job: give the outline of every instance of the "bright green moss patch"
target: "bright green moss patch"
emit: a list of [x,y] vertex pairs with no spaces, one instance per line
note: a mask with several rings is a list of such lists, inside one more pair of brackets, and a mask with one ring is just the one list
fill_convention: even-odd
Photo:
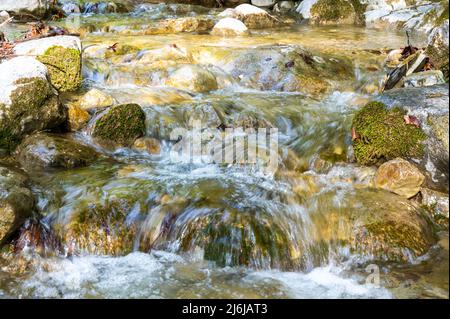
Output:
[[74,91],[80,87],[82,78],[81,73],[81,55],[78,50],[71,48],[66,48],[59,46],[52,46],[45,53],[37,58],[41,62],[47,66],[51,83],[57,90],[61,92]]
[[100,117],[95,124],[93,135],[95,137],[106,141],[110,141],[120,145],[129,146],[135,141],[135,139],[143,135],[145,131],[145,114],[139,105],[135,104],[125,104],[112,107],[107,110],[105,114]]
[[370,102],[357,113],[353,120],[353,127],[359,136],[353,143],[354,152],[358,163],[365,165],[371,165],[376,163],[381,160],[389,160],[398,157],[406,158],[411,157],[419,157],[423,155],[423,142],[426,136],[422,129],[415,126],[406,124],[404,120],[405,111],[399,108],[394,108],[389,111],[383,103],[375,102]]

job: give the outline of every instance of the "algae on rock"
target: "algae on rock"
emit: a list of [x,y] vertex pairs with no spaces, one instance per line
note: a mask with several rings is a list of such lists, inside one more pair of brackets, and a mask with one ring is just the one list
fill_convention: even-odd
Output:
[[62,92],[73,91],[79,88],[81,85],[82,78],[81,73],[81,55],[78,50],[71,48],[65,48],[61,46],[54,46],[49,48],[48,48],[44,54],[37,57],[38,60],[47,66],[51,83],[58,91]]
[[388,110],[384,104],[379,102],[370,102],[361,109],[355,116],[353,120],[353,126],[358,136],[353,143],[354,152],[358,163],[365,165],[372,165],[381,160],[389,160],[397,157],[408,158],[421,157],[424,151],[424,147],[423,143],[427,137],[421,128],[405,123],[404,118],[406,112],[397,107]]

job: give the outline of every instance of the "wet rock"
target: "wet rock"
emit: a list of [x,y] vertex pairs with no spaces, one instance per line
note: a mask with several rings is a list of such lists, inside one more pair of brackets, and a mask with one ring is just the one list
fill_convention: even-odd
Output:
[[61,92],[72,91],[78,89],[81,85],[82,76],[81,75],[81,42],[79,38],[74,36],[56,36],[23,42],[16,45],[13,52],[18,55],[26,55],[37,56],[37,60],[43,63],[48,69],[50,81],[55,88]]
[[215,75],[208,70],[198,65],[183,65],[171,73],[165,83],[168,86],[191,91],[198,92],[205,92],[212,91],[218,89],[217,81]]
[[35,208],[35,200],[31,191],[29,188],[29,181],[26,175],[19,171],[2,166],[0,166],[0,245],[4,244],[8,237],[18,230],[26,219],[32,216]]
[[145,50],[138,53],[136,58],[138,63],[153,64],[156,66],[165,64],[168,65],[174,64],[173,65],[184,63],[188,64],[193,62],[192,56],[188,50],[175,44],[171,44],[173,45],[168,45],[161,48],[150,50]]
[[[400,108],[404,114],[417,118],[422,130],[425,134],[424,145],[422,155],[418,154],[412,156],[418,166],[426,175],[426,185],[430,188],[447,192],[448,188],[449,175],[448,171],[449,157],[449,136],[448,125],[449,121],[448,98],[448,84],[444,84],[425,87],[410,87],[390,90],[377,97],[376,100],[383,102],[391,109]],[[410,131],[415,125],[408,125]],[[397,144],[402,139],[395,139]]]
[[66,15],[74,14],[78,14],[81,13],[81,10],[79,6],[75,3],[64,3],[61,8]]
[[435,215],[439,215],[444,216],[448,221],[449,215],[449,197],[448,193],[443,193],[432,190],[423,187],[420,191],[422,198],[422,202],[421,200],[422,205],[427,206],[431,210],[432,210]]
[[59,100],[47,79],[47,68],[41,63],[30,57],[17,57],[0,64],[0,149],[11,151],[15,148],[24,136],[40,130],[57,128],[65,122],[67,117],[67,113],[65,109],[61,104]]
[[120,13],[127,13],[129,10],[126,1],[98,1],[96,2],[89,2],[83,3],[83,13],[97,14]]
[[25,15],[30,13],[37,16],[42,17],[46,14],[49,7],[49,1],[45,0],[2,0],[0,4],[0,11],[7,11],[11,13],[15,16]]
[[236,58],[222,68],[229,73],[243,85],[256,89],[263,90],[270,90],[290,92],[300,92],[317,96],[328,92],[332,87],[338,83],[342,83],[353,77],[353,68],[350,61],[345,58],[340,58],[324,55],[319,56],[298,46],[281,46],[260,47],[241,52]]
[[70,104],[68,107],[68,129],[72,131],[77,131],[81,129],[86,126],[86,125],[90,119],[90,115],[86,110],[79,107],[78,105],[74,104]]
[[253,29],[265,28],[269,28],[283,24],[279,20],[269,14],[264,10],[249,4],[241,4],[235,8],[232,12],[232,16],[242,21],[248,28]]
[[273,8],[273,11],[279,13],[286,13],[293,10],[295,7],[295,2],[293,1],[278,1]]
[[277,0],[251,0],[251,4],[258,7],[262,7],[269,8],[275,5],[276,1]]
[[[448,82],[449,76],[449,58],[448,60],[449,53],[449,23],[448,19],[440,26],[434,29],[429,36],[428,45],[426,49],[426,53],[430,58],[435,68],[442,71],[444,75],[444,77]],[[448,2],[447,4],[447,11],[448,9]]]
[[133,148],[141,151],[145,151],[151,154],[155,155],[160,153],[161,149],[161,145],[159,141],[157,139],[149,137],[144,137],[143,138],[139,138],[134,142],[133,147]]
[[114,106],[107,109],[95,117],[92,132],[92,136],[102,142],[112,143],[119,146],[131,146],[135,140],[143,135],[145,131],[145,114],[139,105],[135,104],[124,104],[120,105]]
[[438,26],[446,19],[448,20],[448,1],[444,0],[440,1],[412,1],[396,0],[392,1],[382,0],[364,0],[367,5],[365,16],[366,24],[371,27],[384,28],[395,28],[409,30],[413,29],[424,32],[428,32],[435,27]]
[[86,110],[98,108],[103,108],[112,106],[114,103],[114,99],[109,95],[100,90],[94,88],[90,90],[78,100],[78,104],[81,109]]
[[364,6],[359,1],[341,0],[337,1],[333,0],[319,0],[312,3],[306,3],[299,9],[302,13],[309,9],[309,13],[305,13],[313,24],[357,24],[359,25],[364,24]]
[[313,247],[326,247],[326,243],[330,244],[330,248],[322,250],[322,256],[327,255],[331,247],[349,247],[352,253],[360,254],[371,260],[378,260],[404,262],[411,262],[414,258],[424,255],[438,239],[434,233],[431,221],[425,217],[426,213],[411,201],[389,192],[371,189],[360,189],[339,198],[339,204],[333,203],[336,199],[337,193],[333,191],[324,193],[313,199],[305,205],[316,205],[320,202],[320,209],[310,216],[316,230],[313,241]]
[[412,158],[410,157],[421,158],[424,154],[424,148],[423,143],[427,137],[419,126],[405,124],[404,117],[407,112],[399,108],[395,108],[388,110],[387,106],[379,102],[370,102],[357,112],[353,120],[352,126],[355,132],[353,143],[354,154],[358,163],[365,165],[372,165],[384,160],[390,160],[399,157]]
[[10,19],[10,16],[7,11],[0,11],[0,23],[2,23],[7,20]]
[[212,35],[227,36],[231,36],[244,35],[248,34],[248,28],[240,20],[232,18],[224,18],[218,21],[214,27],[211,33]]
[[410,198],[416,195],[419,191],[426,177],[412,164],[407,161],[400,158],[398,158],[382,164],[378,169],[374,179],[375,186],[395,193],[406,198]]
[[20,145],[16,151],[16,157],[23,167],[28,169],[43,168],[65,168],[67,169],[86,166],[95,161],[98,157],[97,152],[90,147],[86,146],[75,141],[61,136],[44,133],[39,133],[26,138]]
[[417,73],[410,74],[403,79],[404,84],[402,85],[405,87],[415,87],[430,86],[438,84],[445,84],[444,74],[439,70],[431,70]]
[[150,35],[153,34],[166,34],[171,33],[194,32],[203,32],[210,31],[214,25],[214,20],[210,17],[206,17],[199,16],[195,17],[185,17],[165,20],[157,22],[156,24],[144,30],[144,34]]

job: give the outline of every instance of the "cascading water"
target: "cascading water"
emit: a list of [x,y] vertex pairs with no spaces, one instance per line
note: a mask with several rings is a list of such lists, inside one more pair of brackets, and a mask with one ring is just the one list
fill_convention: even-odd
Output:
[[[40,228],[51,229],[62,242],[62,246],[52,245],[53,236],[43,238],[46,254],[36,255],[36,242],[25,228],[19,240],[22,246],[29,246],[29,254],[23,257],[31,269],[26,276],[9,279],[0,270],[0,297],[147,297],[162,298],[183,297],[284,298],[384,298],[403,296],[403,292],[365,283],[365,267],[375,256],[378,260],[407,258],[413,263],[422,252],[419,247],[386,249],[366,238],[362,232],[375,222],[380,224],[416,213],[417,208],[387,192],[371,189],[372,168],[346,163],[351,154],[349,131],[354,111],[369,99],[361,89],[369,82],[380,77],[383,72],[371,70],[383,61],[375,50],[380,47],[397,48],[405,41],[400,34],[348,27],[339,28],[294,26],[267,31],[255,31],[251,37],[223,38],[201,33],[186,33],[146,35],[149,23],[157,24],[158,19],[214,14],[209,10],[188,6],[145,5],[138,7],[132,14],[82,15],[81,31],[89,30],[82,39],[85,48],[84,75],[86,86],[98,88],[109,94],[119,103],[139,103],[146,115],[147,135],[160,142],[156,155],[128,148],[108,150],[97,145],[89,133],[92,125],[73,135],[74,139],[93,146],[107,156],[85,168],[37,173],[31,176],[39,210],[44,216]],[[236,165],[209,163],[178,163],[170,160],[175,142],[168,139],[174,128],[189,128],[193,118],[201,120],[203,131],[221,134],[223,127],[277,127],[279,134],[279,166],[268,174],[259,165]],[[167,86],[168,74],[180,64],[197,64],[218,79],[217,87],[209,93],[194,93]],[[293,67],[303,68],[314,85],[306,81],[295,87],[287,86],[292,59],[296,59]],[[445,294],[445,289],[436,284],[432,289],[424,278],[426,289],[416,288],[418,297],[432,290],[435,296]],[[121,52],[104,49],[118,42],[125,49]],[[414,227],[421,228],[427,221],[419,218]]]

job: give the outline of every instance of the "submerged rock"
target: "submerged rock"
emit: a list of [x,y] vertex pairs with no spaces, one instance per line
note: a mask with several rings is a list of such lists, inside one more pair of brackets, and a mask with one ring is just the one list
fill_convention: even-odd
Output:
[[256,89],[263,90],[270,90],[290,92],[300,92],[315,95],[319,95],[329,92],[334,85],[343,83],[354,77],[353,67],[350,60],[343,58],[339,58],[326,55],[316,55],[298,46],[280,46],[263,46],[241,52],[240,51],[238,56],[222,68],[229,73],[243,85]]
[[[184,32],[204,32],[209,31],[213,28],[214,24],[214,20],[210,17],[205,17],[200,16],[196,17],[185,17],[172,19],[168,19],[156,22],[155,24],[149,27],[144,30],[144,34],[148,35],[155,34],[181,33]],[[125,33],[129,33],[126,30]]]
[[198,65],[186,65],[181,66],[171,73],[165,83],[168,86],[191,91],[196,92],[207,92],[217,90],[218,86],[216,78],[214,74],[208,70]]
[[111,107],[96,116],[92,131],[92,136],[101,142],[112,143],[119,146],[131,146],[137,138],[142,136],[145,131],[145,114],[139,105],[135,104],[124,104]]
[[375,176],[374,181],[376,187],[390,191],[406,198],[410,198],[416,195],[419,191],[426,177],[412,164],[407,161],[397,157],[397,159],[391,160],[381,165],[378,169]]
[[81,42],[79,38],[74,36],[56,36],[28,41],[17,44],[14,48],[14,53],[18,55],[26,55],[37,56],[37,60],[43,63],[48,69],[50,81],[55,88],[61,92],[72,91],[78,89],[81,85],[82,76],[81,75]]
[[18,145],[24,136],[40,130],[56,128],[60,126],[66,121],[67,113],[65,109],[61,104],[59,100],[47,79],[47,68],[41,63],[30,57],[17,57],[0,64],[0,149],[11,151]]
[[244,35],[248,34],[248,29],[245,25],[244,23],[237,19],[233,18],[224,18],[218,21],[214,27],[211,33],[212,35],[229,36]]
[[38,133],[27,138],[21,143],[16,152],[18,161],[20,162],[22,166],[28,169],[40,168],[65,168],[67,169],[86,166],[95,161],[98,157],[97,152],[90,147],[86,146],[75,141],[61,136],[44,133]]
[[425,254],[437,240],[431,221],[425,217],[427,213],[406,199],[392,193],[370,189],[361,189],[339,197],[339,206],[335,202],[337,194],[333,192],[327,192],[312,200],[309,205],[316,205],[320,203],[319,208],[311,216],[315,229],[313,242],[322,247],[322,256],[327,256],[331,247],[349,247],[352,253],[360,254],[371,260],[395,261],[400,262],[410,262],[414,259]]
[[0,166],[0,246],[16,231],[17,231],[26,219],[32,216],[35,208],[35,200],[31,191],[29,188],[29,181],[26,175],[19,171],[5,167]]

